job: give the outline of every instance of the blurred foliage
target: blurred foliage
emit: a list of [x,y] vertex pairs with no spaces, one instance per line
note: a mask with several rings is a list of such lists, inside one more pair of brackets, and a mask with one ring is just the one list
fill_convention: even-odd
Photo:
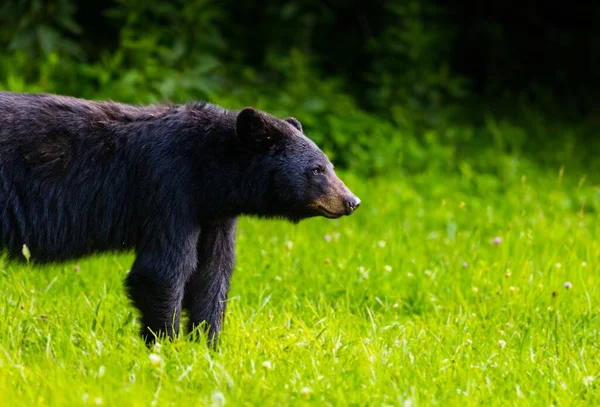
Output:
[[[463,3],[450,7],[431,0],[361,2],[357,0],[297,1],[266,0],[259,6],[248,0],[175,0],[168,2],[150,2],[143,0],[90,0],[84,4],[71,0],[14,0],[1,3],[0,9],[0,88],[20,92],[48,92],[94,99],[110,99],[133,103],[183,102],[199,98],[231,108],[253,105],[281,116],[293,115],[302,121],[307,134],[323,147],[337,165],[370,175],[386,172],[416,173],[434,168],[443,171],[501,171],[509,156],[527,154],[553,166],[566,161],[586,165],[584,157],[594,157],[595,145],[582,145],[579,140],[595,136],[591,120],[557,124],[556,115],[544,114],[535,95],[551,100],[557,99],[552,86],[539,88],[536,93],[520,93],[518,98],[502,99],[519,89],[507,87],[510,72],[496,73],[497,82],[482,87],[491,63],[506,55],[519,59],[518,53],[506,51],[517,39],[502,35],[502,27],[488,21],[478,8],[472,12],[487,29],[479,31],[456,17]],[[472,44],[495,45],[487,60],[471,59],[481,68],[477,71],[464,59],[464,36],[475,31],[481,36],[470,40]],[[597,47],[592,50],[592,61],[599,56]]]
[[7,45],[8,50],[26,50],[30,57],[34,57],[55,52],[63,53],[67,55],[79,57],[83,56],[83,49],[70,37],[82,34],[82,29],[74,19],[75,3],[69,0],[48,1],[40,0],[18,0],[5,2],[0,7],[0,40]]

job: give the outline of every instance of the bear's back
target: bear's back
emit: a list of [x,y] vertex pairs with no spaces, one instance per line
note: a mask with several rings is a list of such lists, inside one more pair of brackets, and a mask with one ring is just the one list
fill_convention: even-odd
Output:
[[95,252],[132,247],[135,243],[136,227],[134,208],[135,189],[130,176],[131,168],[127,168],[126,147],[110,128],[114,124],[135,123],[166,114],[174,108],[166,106],[136,107],[110,102],[96,102],[67,97],[42,94],[20,94],[0,92],[0,250],[6,250],[10,255],[19,256],[23,244],[27,244],[35,259],[43,261],[77,257]]
[[[2,121],[2,127],[0,127],[0,137],[7,137],[6,129],[20,129],[24,125],[34,121],[38,124],[35,128],[36,132],[41,133],[56,125],[67,126],[84,126],[104,124],[113,122],[126,123],[151,119],[164,115],[176,110],[180,106],[172,105],[135,106],[108,101],[90,101],[72,97],[47,94],[25,94],[6,92],[0,92],[0,117]],[[27,128],[28,132],[33,129]]]

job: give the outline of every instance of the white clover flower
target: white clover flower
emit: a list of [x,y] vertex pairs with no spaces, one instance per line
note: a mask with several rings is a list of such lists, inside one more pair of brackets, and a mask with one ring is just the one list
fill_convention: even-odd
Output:
[[150,361],[153,366],[157,366],[161,364],[163,360],[161,356],[155,353],[150,353],[149,356]]
[[225,403],[225,397],[222,392],[213,392],[211,398],[212,396],[212,405],[217,406],[223,406]]

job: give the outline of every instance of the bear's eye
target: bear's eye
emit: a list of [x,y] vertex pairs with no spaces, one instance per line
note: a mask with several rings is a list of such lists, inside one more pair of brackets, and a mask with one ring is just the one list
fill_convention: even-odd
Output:
[[324,172],[322,167],[316,167],[312,169],[312,174],[315,175],[319,175],[324,173],[322,172]]

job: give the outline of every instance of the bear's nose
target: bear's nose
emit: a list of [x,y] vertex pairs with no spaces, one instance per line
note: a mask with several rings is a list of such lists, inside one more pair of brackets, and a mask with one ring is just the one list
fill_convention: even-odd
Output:
[[349,215],[353,213],[360,205],[361,201],[358,197],[354,196],[352,196],[346,200],[346,214]]

